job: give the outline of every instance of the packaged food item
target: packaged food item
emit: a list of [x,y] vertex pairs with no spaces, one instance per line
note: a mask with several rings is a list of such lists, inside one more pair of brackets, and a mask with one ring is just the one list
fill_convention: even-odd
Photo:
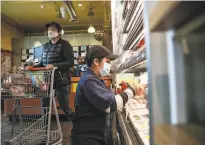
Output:
[[45,81],[44,81],[42,76],[38,76],[34,74],[29,74],[26,76],[26,80],[24,80],[28,83],[33,85],[34,86],[39,88],[44,91],[48,90],[48,86]]
[[140,137],[145,145],[149,145],[150,143],[150,138],[149,131],[139,131],[138,133]]
[[138,131],[149,131],[149,123],[145,121],[141,121],[139,122],[135,122],[133,123],[135,127]]
[[14,85],[10,87],[11,92],[13,96],[25,96],[25,87],[24,87],[20,85]]
[[2,88],[7,89],[8,89],[12,86],[12,82],[11,77],[10,75],[9,77],[5,78],[2,83]]
[[147,114],[148,115],[144,115],[140,116],[144,119],[142,120],[149,122],[149,115]]
[[148,101],[145,99],[141,99],[143,100],[138,100],[136,101],[140,104],[146,104],[147,106]]
[[133,116],[135,120],[139,121],[140,119],[141,121],[141,117],[136,115],[134,116]]
[[132,116],[136,116],[137,115],[141,116],[144,115],[148,115],[149,113],[148,109],[139,109],[137,110],[133,110],[129,111],[129,114]]
[[135,116],[130,116],[130,118],[132,122],[136,122],[143,121],[143,120],[142,116],[138,115],[133,115]]

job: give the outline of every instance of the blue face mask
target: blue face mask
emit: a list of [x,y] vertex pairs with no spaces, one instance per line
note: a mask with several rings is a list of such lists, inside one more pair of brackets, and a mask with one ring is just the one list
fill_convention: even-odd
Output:
[[111,64],[105,62],[104,65],[103,69],[100,70],[100,73],[101,77],[106,76],[110,73],[111,65]]

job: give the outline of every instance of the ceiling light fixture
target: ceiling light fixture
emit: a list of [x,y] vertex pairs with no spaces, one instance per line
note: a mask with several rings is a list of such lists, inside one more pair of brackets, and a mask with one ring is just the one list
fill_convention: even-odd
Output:
[[45,6],[43,1],[40,5],[40,8],[43,9],[44,9]]
[[88,33],[95,33],[95,28],[92,26],[91,25],[88,29]]
[[77,5],[80,7],[83,5],[80,3]]
[[66,19],[66,9],[63,7],[61,7],[60,10],[62,18]]

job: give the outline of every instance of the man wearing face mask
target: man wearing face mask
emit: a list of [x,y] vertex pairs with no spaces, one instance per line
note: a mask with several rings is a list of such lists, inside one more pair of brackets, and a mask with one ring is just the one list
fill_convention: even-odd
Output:
[[118,58],[110,52],[106,47],[102,46],[93,46],[88,50],[87,55],[87,62],[88,68],[79,81],[76,93],[75,104],[75,116],[73,125],[72,136],[71,134],[72,140],[72,145],[114,145],[114,137],[116,140],[116,132],[112,129],[117,127],[113,126],[111,114],[117,110],[121,111],[125,103],[131,98],[135,95],[135,87],[130,87],[126,89],[123,93],[116,95],[110,90],[106,86],[101,77],[108,75],[110,71],[111,67],[110,61]]
[[[41,58],[41,62],[37,65],[33,67],[47,67],[49,70],[55,67],[59,68],[55,71],[54,78],[54,86],[56,95],[61,108],[69,119],[72,120],[74,116],[74,115],[73,111],[69,108],[69,97],[71,80],[69,72],[69,70],[72,66],[73,68],[74,62],[73,49],[71,45],[68,41],[61,39],[61,32],[62,28],[61,28],[60,24],[56,23],[57,22],[53,22],[45,25],[45,26],[48,30],[48,36],[50,40],[48,43],[44,44],[43,49],[42,57]],[[41,100],[43,107],[48,107],[49,105],[49,99],[46,98]]]

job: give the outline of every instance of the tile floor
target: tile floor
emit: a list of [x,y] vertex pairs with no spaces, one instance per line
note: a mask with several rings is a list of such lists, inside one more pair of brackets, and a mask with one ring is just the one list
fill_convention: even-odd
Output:
[[[60,116],[60,121],[63,134],[63,140],[62,144],[65,145],[70,145],[70,137],[72,128],[72,124],[68,121],[67,120],[64,116]],[[1,137],[9,139],[10,134],[11,130],[11,121],[10,123],[11,119],[9,122],[9,118],[6,118],[1,120],[1,125],[5,127],[3,128],[2,128],[1,132],[2,136]],[[57,125],[55,121],[55,118],[54,120],[52,116],[51,129],[51,130],[55,130]],[[15,130],[20,130],[19,122],[18,121],[15,125]],[[30,127],[30,123],[28,122],[24,123],[29,125]],[[3,141],[3,139],[1,140]],[[2,142],[0,141],[2,143],[4,142]]]

